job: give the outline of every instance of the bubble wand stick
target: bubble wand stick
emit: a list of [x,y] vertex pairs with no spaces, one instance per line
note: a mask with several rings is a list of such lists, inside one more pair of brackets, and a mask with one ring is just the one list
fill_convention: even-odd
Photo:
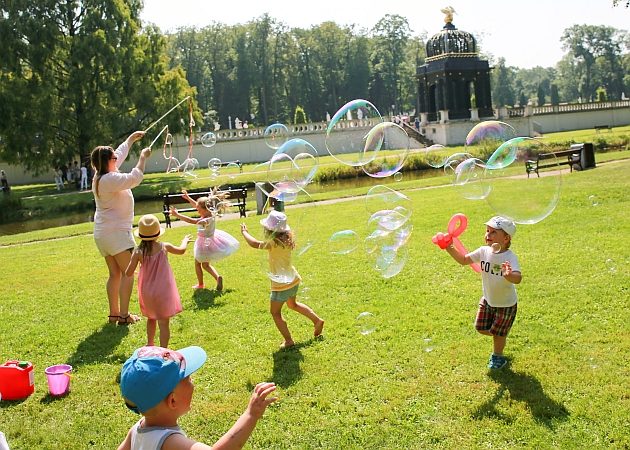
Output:
[[191,96],[187,96],[168,111],[158,119],[154,122],[146,129],[145,128],[145,133],[149,130],[155,125],[174,110],[185,101],[189,99],[190,97]]

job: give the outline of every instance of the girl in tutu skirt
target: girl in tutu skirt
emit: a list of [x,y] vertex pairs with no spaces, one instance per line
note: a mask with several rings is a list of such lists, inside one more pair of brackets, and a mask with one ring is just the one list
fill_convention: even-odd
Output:
[[216,215],[226,208],[225,198],[228,193],[222,193],[215,188],[212,194],[207,197],[200,197],[196,200],[192,199],[188,194],[186,190],[182,190],[183,196],[188,202],[196,208],[201,218],[192,218],[181,214],[172,206],[169,212],[174,216],[186,222],[197,225],[197,237],[194,248],[195,264],[195,269],[198,282],[192,289],[204,289],[203,269],[211,274],[216,281],[216,292],[221,292],[223,288],[223,278],[210,263],[220,260],[234,253],[239,247],[239,242],[227,232],[215,228]]

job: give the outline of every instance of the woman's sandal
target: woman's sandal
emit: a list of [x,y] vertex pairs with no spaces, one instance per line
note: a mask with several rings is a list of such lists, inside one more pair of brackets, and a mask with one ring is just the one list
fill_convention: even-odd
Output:
[[120,317],[119,315],[109,315],[108,318],[108,322],[111,324],[117,323],[119,321]]
[[140,317],[136,315],[130,313],[125,316],[119,316],[118,321],[118,325],[123,325],[134,324],[140,321]]

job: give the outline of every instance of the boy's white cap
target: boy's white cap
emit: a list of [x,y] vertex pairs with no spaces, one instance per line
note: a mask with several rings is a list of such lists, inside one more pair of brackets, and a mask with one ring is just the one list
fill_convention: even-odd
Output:
[[266,218],[261,220],[260,222],[263,227],[273,232],[283,232],[291,230],[287,223],[287,217],[284,213],[274,210],[272,210]]
[[500,216],[494,216],[487,222],[484,224],[496,229],[500,229],[512,237],[513,237],[516,232],[516,226],[513,221]]

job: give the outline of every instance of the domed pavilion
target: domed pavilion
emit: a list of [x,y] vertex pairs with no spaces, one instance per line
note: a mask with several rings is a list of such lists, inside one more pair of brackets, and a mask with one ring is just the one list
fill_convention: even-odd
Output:
[[488,61],[479,59],[476,40],[472,34],[458,29],[452,23],[453,8],[442,10],[446,15],[445,24],[442,30],[430,38],[426,44],[426,57],[424,65],[417,67],[418,91],[418,100],[417,109],[425,126],[427,122],[437,122],[445,123],[450,120],[465,119],[479,120],[480,117],[493,117],[493,112],[491,99],[490,72]]

